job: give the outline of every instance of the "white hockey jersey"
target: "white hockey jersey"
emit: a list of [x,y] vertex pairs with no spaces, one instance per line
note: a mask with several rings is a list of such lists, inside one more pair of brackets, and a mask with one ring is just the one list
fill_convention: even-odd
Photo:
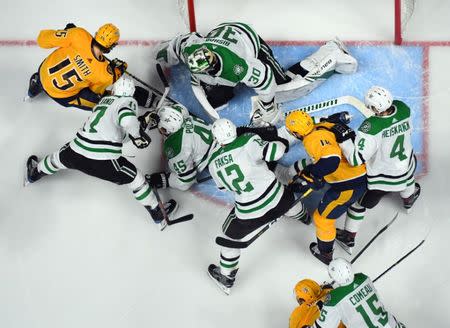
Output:
[[396,192],[404,190],[409,185],[414,183],[414,173],[416,166],[416,160],[413,153],[412,140],[412,121],[409,107],[401,101],[394,100],[393,105],[396,107],[394,113],[388,116],[373,116],[366,119],[359,128],[354,144],[350,139],[340,145],[345,156],[351,165],[359,165],[366,162],[368,185],[368,189],[372,189]]
[[345,286],[338,287],[330,292],[330,299],[325,304],[321,311],[319,319],[317,319],[314,327],[319,328],[337,328],[341,320],[346,328],[372,328],[376,327],[393,328],[400,328],[404,327],[401,323],[396,320],[391,314],[386,311],[372,282],[367,276],[361,273],[357,273],[352,284]]
[[211,131],[211,127],[204,121],[198,118],[191,116],[185,118],[183,127],[176,132],[172,134],[165,140],[163,149],[168,161],[170,171],[169,186],[175,188],[182,190],[187,190],[196,180],[197,174],[204,170],[208,163],[208,153],[213,142],[213,137]]
[[208,166],[210,173],[218,187],[233,192],[235,199],[235,208],[236,216],[241,219],[251,219],[260,217],[276,206],[279,202],[284,191],[284,187],[277,179],[274,173],[268,169],[266,161],[276,161],[282,157],[286,148],[283,143],[277,141],[269,142],[262,140],[259,136],[252,134],[243,134],[230,143],[222,147],[219,146],[214,149],[210,157]]
[[138,107],[136,100],[131,97],[108,96],[101,99],[99,103],[93,108],[93,112],[84,125],[77,133],[75,139],[70,142],[70,147],[76,152],[88,158],[97,160],[118,159],[122,154],[122,147],[125,137],[129,134],[135,137],[139,137],[139,132],[140,126],[136,116]]
[[215,53],[221,65],[220,70],[213,75],[206,73],[199,73],[191,74],[191,83],[198,86],[201,82],[211,85],[235,86],[239,83],[243,83],[254,89],[263,101],[267,102],[272,100],[275,94],[276,82],[272,71],[270,67],[259,60],[258,55],[261,46],[259,36],[251,27],[246,24],[237,22],[223,23],[215,28],[204,37],[196,33],[192,33],[178,36],[164,45],[157,55],[157,59],[170,65],[174,65],[180,62],[186,63],[187,56],[203,46]]

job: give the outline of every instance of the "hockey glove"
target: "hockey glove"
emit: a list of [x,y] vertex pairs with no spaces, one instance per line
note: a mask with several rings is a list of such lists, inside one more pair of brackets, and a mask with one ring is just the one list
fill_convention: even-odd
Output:
[[314,190],[318,190],[322,188],[324,186],[324,182],[322,177],[318,177],[314,176],[311,172],[312,164],[308,165],[302,170],[298,176],[298,180],[303,187],[303,189],[308,189],[310,188]]
[[330,128],[331,132],[335,135],[336,140],[338,143],[342,143],[347,140],[351,139],[353,142],[355,139],[356,135],[353,129],[352,129],[348,126],[346,124],[338,123],[336,124],[335,124]]
[[75,28],[76,26],[76,25],[72,23],[68,23],[65,27],[64,30],[67,30],[71,28]]
[[137,148],[142,149],[148,147],[151,142],[151,138],[145,133],[143,129],[140,129],[140,133],[139,137],[134,137],[131,135],[129,135],[130,138],[133,143]]
[[148,175],[145,176],[147,181],[152,188],[163,189],[169,187],[169,174],[165,172],[161,172],[159,173],[155,173]]
[[139,117],[138,118],[141,128],[145,131],[147,128],[151,130],[157,127],[160,119],[159,118],[159,117],[155,111],[150,111]]
[[350,123],[351,115],[346,111],[342,111],[344,112],[339,112],[331,115],[327,117],[324,117],[320,118],[320,122],[325,122],[346,124]]
[[115,81],[123,75],[127,68],[128,67],[126,62],[121,60],[117,58],[115,58],[109,64],[114,74]]

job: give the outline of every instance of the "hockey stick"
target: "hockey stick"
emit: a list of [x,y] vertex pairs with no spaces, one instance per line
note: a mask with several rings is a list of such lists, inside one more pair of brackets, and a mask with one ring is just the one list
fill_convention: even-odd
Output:
[[[221,237],[216,237],[215,243],[219,245],[224,247],[241,249],[246,248],[251,244],[258,238],[266,231],[276,222],[280,219],[278,217],[270,222],[262,229],[256,234],[253,237],[246,241],[243,241],[233,240]],[[291,206],[291,208],[293,207],[299,202],[306,197],[312,193],[313,189],[311,188],[310,188],[298,198],[295,200]]]
[[360,100],[353,96],[341,96],[333,99],[325,100],[321,102],[301,107],[284,113],[285,117],[289,114],[296,111],[302,111],[307,113],[311,113],[338,106],[343,105],[350,105],[357,109],[365,118],[369,117],[373,115],[373,114]]
[[172,99],[168,97],[168,94],[170,89],[168,81],[164,73],[160,64],[158,62],[156,65],[157,72],[164,86],[164,91],[159,102],[158,102],[157,106],[158,110],[162,105],[166,98],[173,102],[173,100]]
[[357,254],[351,261],[350,263],[353,264],[365,251],[383,232],[387,230],[390,225],[396,220],[399,214],[399,212],[398,211],[390,222],[389,222],[376,233],[372,238]]
[[400,263],[412,253],[420,247],[425,241],[425,239],[423,239],[423,240],[406,254],[382,273],[376,277],[373,281],[374,284],[379,278],[380,278],[388,272],[393,268]]
[[[158,202],[158,205],[163,215],[163,217],[166,222],[168,226],[175,224],[188,221],[193,219],[193,214],[191,214],[185,215],[173,220],[170,220],[163,203],[157,190],[157,188],[153,188],[152,191],[153,191]],[[165,227],[161,229],[163,231]]]

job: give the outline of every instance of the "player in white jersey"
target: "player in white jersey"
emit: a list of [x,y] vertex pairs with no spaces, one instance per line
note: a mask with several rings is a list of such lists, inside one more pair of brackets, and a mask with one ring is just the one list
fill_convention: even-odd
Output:
[[328,265],[328,272],[337,287],[330,291],[329,298],[322,308],[320,316],[316,321],[314,327],[319,328],[334,328],[338,326],[340,321],[348,328],[372,328],[376,327],[391,328],[405,328],[405,326],[400,322],[390,313],[386,311],[376,290],[373,283],[368,276],[362,273],[358,273],[354,274],[350,263],[344,259],[340,258],[336,258]]
[[285,96],[298,89],[302,91],[289,96],[293,99],[308,93],[335,72],[344,73],[353,73],[357,67],[357,61],[349,55],[343,44],[338,40],[330,41],[315,53],[285,71],[275,58],[272,51],[260,36],[249,25],[238,22],[221,23],[203,37],[196,32],[178,36],[163,45],[157,53],[157,60],[163,64],[174,65],[181,62],[187,65],[191,73],[191,82],[193,91],[200,103],[212,119],[219,119],[217,111],[229,101],[234,95],[234,88],[237,84],[242,83],[253,89],[258,95],[257,107],[260,111],[263,120],[270,123],[275,123],[280,116],[280,112],[274,98],[276,92],[282,94],[283,101],[287,100]]
[[[47,175],[51,175],[63,169],[75,169],[89,175],[121,185],[126,184],[132,191],[135,197],[148,211],[155,222],[163,229],[166,223],[163,219],[163,215],[156,198],[144,176],[137,168],[122,155],[123,140],[128,136],[136,147],[145,148],[150,144],[151,139],[140,126],[136,113],[138,108],[136,100],[132,96],[135,90],[133,81],[123,75],[113,86],[111,96],[104,97],[93,109],[93,113],[78,132],[73,140],[54,153],[46,156],[40,162],[36,155],[28,157],[26,183],[32,183]],[[166,205],[168,214],[174,211],[177,203],[171,199]]]
[[[231,191],[235,199],[234,207],[223,224],[222,229],[225,238],[231,240],[247,241],[268,225],[283,215],[308,224],[312,221],[300,201],[293,207],[294,197],[292,192],[284,187],[277,179],[274,173],[268,169],[266,162],[280,159],[285,153],[286,146],[280,141],[265,142],[257,135],[244,133],[238,137],[236,127],[231,121],[224,119],[218,119],[213,123],[212,132],[214,137],[218,144],[213,150],[208,161],[208,166],[210,173],[219,189]],[[229,294],[235,280],[240,256],[240,248],[234,248],[222,247],[220,254],[220,266],[212,264],[208,267],[209,275],[225,293]]]
[[185,191],[189,189],[196,181],[196,176],[205,169],[208,163],[208,154],[211,148],[213,141],[211,130],[211,126],[204,121],[194,116],[190,115],[185,107],[179,104],[163,107],[158,111],[159,119],[158,128],[160,133],[165,137],[163,148],[165,156],[168,160],[169,172],[160,172],[151,174],[148,179],[151,186],[155,188],[165,188],[170,187]]
[[349,137],[349,131],[345,127],[342,131],[346,136],[337,136],[342,141],[340,145],[347,160],[353,166],[365,163],[367,171],[368,189],[361,199],[349,208],[344,230],[338,229],[336,238],[344,249],[350,252],[353,246],[356,234],[365,214],[366,208],[370,209],[376,206],[384,195],[390,192],[399,192],[403,200],[403,206],[408,211],[413,205],[420,193],[420,185],[415,182],[414,174],[416,167],[416,158],[414,154],[411,137],[413,128],[410,108],[404,103],[398,100],[394,100],[389,91],[379,86],[375,86],[369,89],[365,97],[365,105],[374,112],[374,116],[367,118],[358,129],[354,143]]

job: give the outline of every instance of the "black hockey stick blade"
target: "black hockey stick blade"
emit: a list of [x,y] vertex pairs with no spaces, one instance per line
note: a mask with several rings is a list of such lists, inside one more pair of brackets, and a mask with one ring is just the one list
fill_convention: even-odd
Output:
[[387,269],[373,280],[373,284],[374,283],[380,278],[388,272],[393,268],[400,263],[412,253],[420,247],[425,241],[425,239],[422,240],[422,241],[406,254],[402,257],[396,262]]
[[172,225],[188,221],[192,220],[194,218],[193,214],[187,214],[189,215],[185,215],[173,220],[167,219],[167,223],[168,225]]
[[169,87],[169,85],[168,81],[160,64],[158,62],[156,65],[157,72],[165,88]]
[[378,237],[380,235],[396,220],[399,214],[399,212],[397,212],[390,222],[389,222],[375,234],[372,238],[359,252],[351,261],[350,263],[353,264],[365,251]]
[[[280,219],[278,218],[268,223],[263,229],[262,229],[250,239],[246,241],[242,241],[229,239],[219,236],[215,239],[216,244],[224,247],[240,249],[247,248],[251,244],[258,238],[266,231],[276,222]],[[299,202],[306,197],[312,193],[313,189],[310,188],[292,203],[291,208],[295,206]]]

